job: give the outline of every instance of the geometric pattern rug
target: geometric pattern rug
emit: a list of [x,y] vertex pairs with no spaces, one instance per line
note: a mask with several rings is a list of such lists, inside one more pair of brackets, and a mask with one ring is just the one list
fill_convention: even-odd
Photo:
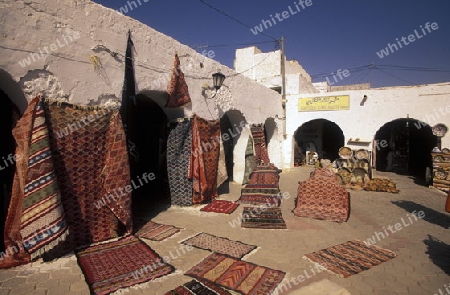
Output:
[[345,278],[371,268],[384,262],[388,261],[397,256],[394,252],[373,245],[367,246],[364,242],[357,240],[353,240],[343,243],[302,256],[306,259],[312,262],[321,264],[326,270],[340,277]]
[[101,295],[110,293],[120,289],[128,287],[167,275],[173,272],[174,267],[164,262],[161,257],[143,242],[131,235],[118,240],[91,246],[76,252],[78,262],[84,274],[87,282],[93,294]]
[[167,238],[168,238],[181,231],[183,229],[170,225],[165,225],[150,221],[144,221],[142,222],[146,222],[135,234],[136,236],[154,241],[162,241]]
[[281,203],[281,196],[275,195],[276,196],[260,195],[243,195],[235,202],[239,204],[258,205],[264,205],[268,207],[279,207]]
[[186,283],[180,286],[179,286],[172,290],[164,294],[166,295],[232,295],[229,292],[213,284],[206,281],[199,281],[193,280]]
[[247,244],[237,241],[230,240],[223,237],[219,237],[205,233],[200,233],[195,236],[180,242],[184,244],[193,246],[200,249],[209,250],[216,253],[225,254],[239,259],[252,251],[258,247],[256,246]]
[[219,213],[230,214],[236,210],[236,209],[239,205],[234,202],[223,200],[215,200],[201,209],[200,210],[200,211],[209,212]]
[[249,228],[268,229],[286,229],[286,225],[284,220],[280,208],[256,207],[244,207],[242,218],[241,227]]
[[212,253],[201,262],[186,272],[186,275],[198,279],[207,281],[237,292],[244,295],[271,294],[284,277],[285,273],[281,271],[260,266],[228,256],[216,253]]

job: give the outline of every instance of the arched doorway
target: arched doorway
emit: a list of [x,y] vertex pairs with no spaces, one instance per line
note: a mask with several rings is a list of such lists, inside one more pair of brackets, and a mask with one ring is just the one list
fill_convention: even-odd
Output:
[[423,125],[419,120],[408,118],[394,120],[383,125],[376,133],[374,138],[376,143],[374,146],[375,164],[376,169],[380,171],[389,171],[401,174],[416,176],[420,181],[425,181],[427,166],[430,170],[432,166],[431,151],[438,143],[438,138],[433,135],[430,125]]
[[338,153],[340,148],[344,145],[344,134],[340,127],[335,123],[325,119],[317,119],[306,122],[298,128],[294,134],[294,139],[301,149],[304,156],[307,151],[314,151],[318,153],[320,159],[328,159],[333,161],[339,157]]
[[245,118],[241,112],[237,110],[229,110],[222,116],[220,120],[221,134],[222,136],[226,167],[229,181],[234,181],[234,149],[237,142],[240,137],[243,125],[246,121]]

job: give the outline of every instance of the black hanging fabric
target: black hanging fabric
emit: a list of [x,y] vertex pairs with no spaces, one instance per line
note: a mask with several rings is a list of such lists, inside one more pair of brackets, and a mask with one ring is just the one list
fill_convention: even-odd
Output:
[[132,49],[134,45],[131,38],[131,31],[128,32],[127,46],[125,58],[125,71],[124,82],[122,92],[122,100],[120,112],[127,139],[127,146],[129,157],[130,170],[132,179],[136,179],[136,173],[139,161],[139,154],[136,143],[137,142],[136,133],[136,108],[137,104],[136,97],[136,91],[134,70]]

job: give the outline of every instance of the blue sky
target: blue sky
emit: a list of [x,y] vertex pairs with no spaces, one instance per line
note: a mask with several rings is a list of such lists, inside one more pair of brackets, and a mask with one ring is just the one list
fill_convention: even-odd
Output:
[[[202,0],[245,24],[241,24],[204,4],[201,0],[166,0],[162,1],[150,0],[133,0],[137,5],[130,9],[129,0],[95,0],[95,2],[114,9],[127,8],[126,14],[200,52],[206,50],[214,50],[214,59],[232,68],[236,49],[248,46],[239,44],[254,44],[265,52],[275,50],[275,43],[271,37],[278,39],[284,36],[287,59],[296,59],[316,81],[325,81],[326,77],[319,74],[327,74],[329,80],[333,81],[331,75],[339,69],[349,69],[351,74],[334,85],[340,85],[369,82],[374,87],[450,82],[450,0],[421,1],[417,0],[390,0],[368,1],[346,0],[335,1],[329,0],[311,0],[310,6],[299,4],[299,0],[258,1],[252,0],[239,1],[235,0],[222,1],[212,0]],[[273,22],[272,26],[267,28],[261,27],[265,36],[260,33],[256,35],[246,25],[253,28],[262,24],[262,20]],[[385,49],[390,44],[389,55],[379,58],[380,50]],[[430,32],[425,27],[426,22],[437,23],[437,29],[429,28]],[[409,42],[407,38],[412,34],[414,41]],[[212,46],[199,50],[198,46]],[[355,68],[373,64],[372,67]],[[286,19],[280,14],[285,11]],[[275,24],[271,19],[270,15],[274,16]],[[421,69],[412,71],[411,67]]]

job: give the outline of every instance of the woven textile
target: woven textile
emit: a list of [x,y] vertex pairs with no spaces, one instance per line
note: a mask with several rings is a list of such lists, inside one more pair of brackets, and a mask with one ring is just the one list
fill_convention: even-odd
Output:
[[357,240],[354,240],[305,255],[302,257],[313,262],[318,263],[325,267],[330,272],[340,277],[348,277],[390,260],[398,256],[392,251],[375,246],[368,246],[363,242]]
[[260,208],[250,207],[244,207],[242,218],[241,227],[249,228],[270,229],[286,229],[286,225],[284,220],[280,208],[258,207]]
[[245,168],[244,173],[243,184],[244,184],[248,183],[251,172],[252,172],[256,165],[254,150],[253,141],[253,137],[249,136],[245,153]]
[[189,178],[193,180],[193,203],[197,204],[210,202],[218,196],[217,191],[217,184],[218,166],[220,150],[220,119],[212,121],[208,121],[194,115],[192,129],[192,149],[189,173]]
[[257,205],[271,207],[279,207],[281,204],[281,195],[273,195],[275,196],[267,195],[243,195],[235,202],[240,204]]
[[226,160],[225,151],[222,139],[220,139],[220,152],[218,166],[217,184],[217,188],[218,187],[226,181],[229,179],[226,165]]
[[271,294],[278,284],[283,280],[285,273],[281,271],[271,269],[266,267],[260,266],[231,257],[216,253],[212,253],[200,263],[186,272],[186,275],[202,280],[206,280],[245,295],[254,295]]
[[272,187],[268,188],[259,186],[260,187],[256,187],[250,188],[245,187],[241,189],[241,195],[278,195],[280,192],[281,191],[277,188]]
[[182,243],[188,245],[194,246],[194,247],[222,254],[225,254],[239,259],[252,251],[258,246],[250,245],[237,241],[233,241],[223,237],[219,237],[205,233],[200,233],[195,236],[183,241]]
[[51,148],[47,126],[44,111],[43,104],[40,100],[36,105],[31,133],[28,161],[28,167],[25,180],[20,231],[25,249],[34,257],[44,253],[46,249],[51,249],[67,237],[68,233],[67,225],[61,200],[60,192],[54,168]]
[[164,276],[173,272],[174,268],[170,265],[164,262],[160,256],[144,243],[134,236],[129,236],[119,240],[92,246],[76,252],[78,263],[85,274],[86,280],[93,294],[99,295],[108,294],[122,288],[131,286]]
[[166,225],[157,223],[155,222],[149,221],[141,227],[136,233],[136,236],[143,238],[149,239],[155,241],[161,241],[166,239],[181,231],[183,229],[170,225]]
[[269,172],[265,171],[253,171],[250,176],[250,178],[248,184],[272,184],[278,186],[279,182],[279,176],[278,172],[273,171]]
[[231,295],[231,293],[213,284],[206,281],[199,281],[193,280],[182,285],[175,288],[175,289],[164,294],[166,295]]
[[178,123],[168,136],[167,153],[167,161],[168,177],[171,199],[171,204],[181,206],[190,206],[193,204],[192,199],[193,186],[192,181],[188,179],[189,162],[192,149],[192,122],[190,120]]
[[253,138],[254,142],[255,156],[255,160],[257,165],[264,164],[270,164],[270,161],[268,153],[266,146],[266,141],[264,133],[264,126],[260,124],[256,125],[252,125],[251,127],[251,131]]
[[191,102],[190,95],[189,96],[188,86],[185,80],[184,74],[180,68],[180,60],[177,54],[175,54],[174,63],[172,73],[171,80],[169,84],[168,89],[169,98],[166,104],[166,107],[173,108],[180,107],[185,105]]
[[234,202],[223,200],[215,200],[201,209],[200,210],[200,211],[209,212],[222,213],[226,214],[230,214],[235,211],[235,210],[239,205]]
[[[130,176],[125,135],[120,116],[117,110],[111,110],[99,107],[85,107],[62,103],[46,101],[45,106],[54,157],[55,168],[61,192],[62,201],[70,231],[70,246],[67,250],[101,241],[107,240],[123,234],[120,223],[124,225],[125,232],[132,233],[131,203],[131,193],[124,192],[124,188],[130,184]],[[121,191],[120,197],[111,199],[111,194]],[[103,202],[106,206],[97,206]]]
[[350,212],[350,199],[349,194],[345,188],[340,183],[334,174],[323,170],[327,169],[318,168],[311,174],[312,176],[305,181],[299,183],[296,207],[293,211],[295,216],[313,218],[317,219],[341,222],[345,222],[348,220]]

